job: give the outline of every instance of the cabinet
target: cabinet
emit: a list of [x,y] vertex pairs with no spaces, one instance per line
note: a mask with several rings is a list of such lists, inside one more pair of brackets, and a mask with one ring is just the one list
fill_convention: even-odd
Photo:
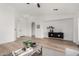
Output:
[[48,32],[48,37],[60,38],[64,39],[62,38],[64,38],[64,33],[60,32]]

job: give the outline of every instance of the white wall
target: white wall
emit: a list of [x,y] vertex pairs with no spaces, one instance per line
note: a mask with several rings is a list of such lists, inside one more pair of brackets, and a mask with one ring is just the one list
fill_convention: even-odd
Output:
[[18,38],[20,36],[25,36],[26,34],[26,21],[23,19],[18,19],[16,25],[17,29],[16,27],[17,34],[16,32]]
[[73,26],[74,24],[73,30],[74,34],[73,32],[73,38],[74,38],[73,42],[79,45],[79,38],[78,37],[79,33],[78,29],[79,31],[79,18],[78,17],[74,17],[74,19]]
[[[77,30],[78,26],[77,22],[79,22],[77,20],[79,19],[73,18],[67,18],[63,19],[51,20],[46,21],[48,20],[45,21],[39,20],[36,18],[36,19],[31,17],[29,18],[27,18],[19,17],[17,20],[17,37],[22,36],[31,36],[32,34],[31,30],[32,32],[31,27],[32,22],[35,22],[35,37],[37,38],[41,38],[48,37],[48,33],[47,26],[51,25],[55,27],[54,31],[57,32],[63,32],[64,34],[64,40],[67,40],[72,41],[76,43],[78,43],[78,33],[77,35],[78,31]],[[40,29],[37,29],[37,25],[40,25]],[[31,18],[32,18],[33,19],[29,19]]]
[[78,19],[78,31],[77,29],[78,33],[77,35],[78,39],[78,43],[79,41],[79,35],[78,37],[79,33],[79,17]]
[[[78,20],[77,18],[77,21],[73,21],[72,17],[71,19],[64,19],[56,20],[52,21],[54,20],[50,21],[52,20],[48,21],[47,20],[48,20],[50,19],[48,18],[52,19],[52,17],[43,18],[43,19],[44,20],[45,20],[47,21],[43,21],[42,20],[41,21],[42,17],[36,17],[36,19],[34,18],[31,17],[33,16],[24,17],[26,18],[22,17],[15,18],[16,15],[15,14],[15,10],[13,8],[9,7],[4,4],[0,4],[0,44],[8,42],[15,41],[16,40],[15,37],[16,37],[15,34],[15,25],[16,27],[17,33],[17,37],[20,36],[31,36],[31,32],[32,34],[31,30],[31,26],[32,20],[34,22],[35,20],[36,25],[36,29],[34,30],[36,30],[35,34],[37,38],[40,38],[47,37],[47,32],[48,34],[46,27],[49,25],[51,25],[55,27],[55,31],[58,32],[64,32],[64,37],[65,35],[64,39],[67,40],[73,41],[72,40],[77,43],[79,41],[78,37],[77,37],[79,33],[78,32],[79,27],[77,28],[77,26],[79,23],[78,24],[76,23],[79,22]],[[37,29],[37,25],[40,25],[40,29]],[[16,26],[15,23],[15,19],[17,20],[16,22]],[[18,14],[17,16],[19,16]],[[74,26],[73,24],[74,22]],[[37,21],[38,20],[40,21]],[[74,33],[74,36],[73,35]],[[74,38],[74,41],[73,39]]]
[[48,37],[48,32],[47,28],[48,26],[52,26],[55,27],[54,31],[57,32],[63,32],[64,34],[64,40],[74,41],[73,40],[73,19],[71,18],[67,18],[69,19],[61,19],[48,21],[44,22],[43,27],[43,31],[44,37]]
[[17,19],[17,23],[16,27],[17,33],[16,32],[17,36],[17,37],[24,36],[31,36],[31,24],[28,20],[24,19],[19,19],[18,21]]
[[[16,20],[16,31],[17,37],[24,36],[30,36],[28,37],[32,36],[32,31],[31,26],[33,19],[30,15],[29,17],[17,17]],[[18,16],[19,16],[19,15],[18,14]]]
[[77,36],[78,42],[77,40],[79,46],[79,18],[76,20],[78,20],[77,27],[78,25],[77,32]]
[[[35,37],[38,38],[43,38],[43,29],[42,28],[43,26],[41,21],[38,21],[38,19],[34,17],[30,16],[28,17],[23,18],[25,17],[17,17],[16,20],[16,31],[17,37],[24,36],[30,36],[28,37],[32,36],[32,22],[35,22]],[[40,25],[40,29],[37,29],[37,25]],[[18,14],[18,16],[19,16],[19,15]]]
[[77,43],[78,37],[78,19],[76,18],[74,18],[73,25],[74,25],[73,30],[73,38],[74,38],[73,42]]
[[0,3],[0,44],[9,42],[14,41],[15,41],[15,15],[13,9],[10,8],[2,5]]
[[[41,21],[36,21],[35,24],[36,22],[35,31],[35,37],[38,38],[43,38],[43,22]],[[37,25],[40,25],[40,28],[38,29],[37,30]]]
[[[77,21],[73,18],[67,18],[63,19],[51,20],[46,21],[38,20],[37,18],[35,19],[33,18],[32,17],[28,18],[19,17],[17,20],[17,37],[22,36],[31,36],[32,34],[31,30],[32,32],[31,27],[32,22],[35,22],[35,37],[37,38],[41,38],[48,37],[48,33],[47,26],[51,25],[55,27],[54,31],[57,32],[63,32],[64,34],[64,40],[67,40],[72,41],[76,43],[77,43],[77,31],[78,33],[77,28],[77,22],[76,24]],[[40,25],[40,29],[37,29],[37,25]],[[32,19],[30,21],[30,18],[32,18]],[[76,28],[76,29],[75,30],[75,28]]]
[[[66,19],[61,19],[53,20],[43,21],[41,20],[35,21],[36,25],[36,30],[35,35],[37,38],[41,38],[48,37],[48,32],[47,27],[51,25],[55,27],[54,31],[57,32],[63,32],[64,34],[64,40],[74,41],[73,40],[73,23],[74,21],[73,20],[75,19],[71,18],[64,18]],[[40,29],[37,29],[37,25],[40,25]]]

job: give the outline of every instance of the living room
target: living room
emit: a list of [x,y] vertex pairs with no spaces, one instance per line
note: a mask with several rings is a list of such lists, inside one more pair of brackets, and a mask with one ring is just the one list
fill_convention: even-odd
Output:
[[[57,55],[61,56],[59,55],[63,55],[65,56],[64,54],[67,47],[68,52],[67,50],[67,54],[70,55],[78,55],[79,53],[79,51],[77,51],[79,48],[78,30],[79,26],[78,28],[79,20],[78,22],[79,16],[78,18],[79,12],[79,4],[77,3],[66,3],[68,4],[62,3],[10,3],[12,4],[8,3],[4,3],[0,4],[0,17],[1,15],[0,20],[1,18],[0,23],[1,24],[0,27],[1,27],[0,30],[0,52],[4,54],[0,54],[3,55],[5,55],[6,51],[7,53],[9,49],[10,51],[8,52],[11,52],[17,50],[21,48],[23,48],[23,44],[21,44],[25,41],[29,40],[29,39],[34,42],[37,43],[38,43],[44,47],[43,50],[43,56],[47,56],[45,55],[52,56]],[[49,37],[49,32],[50,32],[54,33],[50,35],[54,35],[53,34],[58,35],[56,36],[58,37],[54,36]],[[76,51],[75,54],[72,54],[74,50]],[[68,53],[69,51],[73,50],[72,52]],[[50,27],[53,27],[53,29],[48,28]],[[50,53],[46,53],[47,50]],[[73,49],[68,49],[68,48],[72,48]],[[53,51],[52,53],[50,52]],[[61,34],[62,32],[62,36]],[[57,51],[59,52],[56,52]]]

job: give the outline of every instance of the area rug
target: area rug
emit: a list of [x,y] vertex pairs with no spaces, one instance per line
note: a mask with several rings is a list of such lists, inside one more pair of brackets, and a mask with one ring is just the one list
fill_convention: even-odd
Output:
[[[64,53],[58,51],[48,48],[43,47],[42,50],[42,55],[40,56],[64,56]],[[4,55],[2,56],[12,56],[12,53],[8,53]],[[36,55],[39,56],[41,55]]]
[[43,47],[42,50],[42,56],[64,56],[64,53],[58,51],[53,49]]

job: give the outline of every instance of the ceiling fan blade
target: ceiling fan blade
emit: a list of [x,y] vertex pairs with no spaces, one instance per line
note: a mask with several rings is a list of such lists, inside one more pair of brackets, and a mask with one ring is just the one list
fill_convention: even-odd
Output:
[[37,7],[40,8],[40,4],[38,3],[37,2]]

